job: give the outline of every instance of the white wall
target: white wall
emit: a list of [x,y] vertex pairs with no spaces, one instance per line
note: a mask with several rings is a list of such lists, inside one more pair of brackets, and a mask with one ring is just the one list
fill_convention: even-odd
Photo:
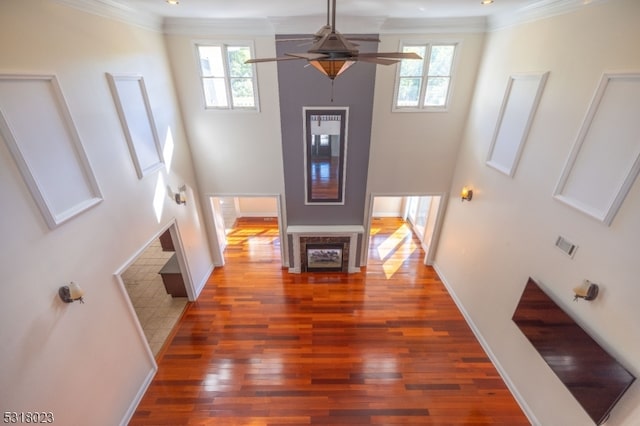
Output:
[[416,40],[430,42],[444,41],[460,43],[456,53],[455,68],[455,80],[452,88],[450,104],[447,112],[414,112],[406,113],[392,112],[394,86],[397,66],[378,66],[376,72],[376,81],[373,116],[372,135],[368,177],[368,193],[400,194],[413,193],[441,193],[449,190],[464,126],[467,117],[483,46],[484,34],[423,34],[382,35],[378,51],[398,51],[402,40]]
[[[142,247],[175,219],[182,239],[190,275],[198,285],[208,278],[212,263],[196,197],[198,191],[174,93],[162,36],[158,33],[92,15],[46,0],[0,1],[0,73],[56,74],[104,197],[104,202],[52,230],[47,227],[22,178],[4,142],[0,139],[0,179],[1,221],[0,270],[2,274],[2,297],[0,301],[0,384],[0,408],[4,411],[52,411],[58,424],[78,424],[113,425],[120,422],[155,367],[143,337],[138,333],[127,297],[114,275]],[[164,144],[170,128],[174,145],[171,167],[138,180],[105,76],[105,72],[142,74],[145,79],[159,135]],[[86,304],[63,304],[57,296],[57,289],[71,281],[80,284],[86,292]],[[187,184],[189,199],[186,206],[179,206],[166,195],[166,184],[174,188]],[[159,210],[154,209],[153,202],[157,187],[160,195]]]
[[[453,292],[535,420],[543,425],[579,425],[592,424],[590,419],[510,319],[529,275],[537,279],[572,316],[637,377],[640,373],[640,314],[637,306],[640,295],[637,270],[640,204],[640,183],[636,181],[610,228],[599,222],[553,199],[552,193],[603,72],[608,71],[640,71],[640,26],[640,1],[620,0],[594,3],[576,12],[496,31],[488,34],[477,86],[451,190],[454,195],[467,183],[474,189],[473,201],[462,203],[454,196],[450,201],[436,257],[437,270]],[[551,71],[515,176],[510,178],[484,165],[508,77],[511,73]],[[636,381],[613,412],[607,425],[632,425],[640,423],[640,387]],[[595,302],[572,302],[572,288],[587,278],[601,285],[601,294]],[[559,234],[580,245],[572,260],[553,245]]]
[[180,102],[193,155],[201,191],[207,194],[283,194],[284,186],[277,75],[275,63],[258,64],[257,71],[261,112],[205,109],[199,74],[195,42],[220,42],[239,41],[254,42],[255,47],[254,54],[258,57],[275,57],[275,44],[274,37],[239,35],[216,36],[198,35],[174,35],[166,35],[167,48],[172,65]]
[[[237,111],[204,109],[204,97],[199,77],[196,43],[237,41],[253,43],[255,57],[276,57],[274,36],[190,34],[173,33],[164,36],[171,64],[179,100],[192,153],[203,204],[208,205],[208,196],[245,195],[281,195],[284,203],[284,181],[277,72],[275,63],[258,64],[256,68],[258,84],[260,111]],[[204,217],[211,247],[218,244],[212,212],[208,211]],[[215,265],[222,265],[223,261],[218,251],[213,251]],[[286,216],[281,225],[286,228]]]
[[402,217],[404,213],[404,197],[391,197],[379,196],[374,198],[373,202],[372,213],[372,217]]
[[237,203],[238,209],[236,214],[240,217],[278,217],[277,197],[242,197],[237,199]]

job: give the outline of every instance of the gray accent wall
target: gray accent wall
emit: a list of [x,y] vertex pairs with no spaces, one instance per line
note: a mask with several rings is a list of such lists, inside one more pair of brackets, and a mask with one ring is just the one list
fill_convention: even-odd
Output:
[[[286,213],[288,225],[363,225],[364,215],[369,157],[376,65],[367,63],[356,63],[334,80],[333,101],[331,80],[309,65],[306,60],[278,61],[278,76],[285,189]],[[303,111],[303,107],[332,107],[349,107],[348,117],[345,198],[344,205],[305,205]],[[297,53],[306,52],[310,45],[299,41],[281,41],[276,43],[277,56],[282,56],[286,53]],[[377,42],[359,42],[359,51],[364,52],[376,52]],[[312,37],[308,35],[288,35],[275,37],[282,38]],[[373,37],[378,35],[364,35]]]

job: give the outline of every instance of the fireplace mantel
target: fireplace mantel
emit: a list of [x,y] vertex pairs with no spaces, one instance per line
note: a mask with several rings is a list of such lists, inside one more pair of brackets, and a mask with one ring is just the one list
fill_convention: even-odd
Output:
[[355,225],[319,225],[315,226],[287,226],[287,234],[292,236],[293,244],[293,266],[289,268],[289,272],[294,273],[301,273],[302,258],[305,254],[301,252],[301,245],[300,240],[304,237],[349,237],[349,245],[348,273],[355,273],[360,272],[360,267],[356,266],[356,257],[358,241],[358,236],[364,234],[364,230],[363,226]]

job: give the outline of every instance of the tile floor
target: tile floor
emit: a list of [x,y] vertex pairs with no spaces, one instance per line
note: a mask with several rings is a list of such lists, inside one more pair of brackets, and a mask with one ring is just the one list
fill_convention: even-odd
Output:
[[161,277],[158,272],[175,252],[163,252],[159,240],[155,240],[122,275],[125,286],[154,355],[157,355],[186,306],[188,299],[184,297],[173,297],[166,292]]

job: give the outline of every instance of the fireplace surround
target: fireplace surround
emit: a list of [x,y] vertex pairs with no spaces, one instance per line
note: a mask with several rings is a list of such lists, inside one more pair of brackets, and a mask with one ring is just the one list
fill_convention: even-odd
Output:
[[325,226],[291,226],[287,227],[287,233],[292,239],[293,250],[292,265],[288,271],[292,273],[331,271],[349,273],[360,272],[360,268],[356,265],[356,256],[358,244],[358,237],[364,233],[364,228],[360,226],[333,226],[327,225]]

